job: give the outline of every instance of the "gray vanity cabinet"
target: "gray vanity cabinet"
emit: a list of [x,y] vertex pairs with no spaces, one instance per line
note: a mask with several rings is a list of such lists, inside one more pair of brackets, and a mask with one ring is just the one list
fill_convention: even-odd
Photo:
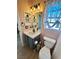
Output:
[[29,48],[34,48],[34,44],[35,46],[34,42],[37,41],[39,42],[40,40],[40,35],[38,36],[37,37],[33,39],[28,36],[27,37],[26,42],[27,46],[31,47]]

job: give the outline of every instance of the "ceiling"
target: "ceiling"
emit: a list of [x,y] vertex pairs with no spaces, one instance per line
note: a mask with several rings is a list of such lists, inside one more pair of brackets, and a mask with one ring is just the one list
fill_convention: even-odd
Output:
[[[17,3],[17,11],[21,17],[22,15],[23,17],[24,12],[32,13],[33,14],[37,12],[43,12],[45,8],[45,1],[47,0],[18,0]],[[40,9],[38,10],[32,10],[31,12],[31,7],[36,4],[39,3],[40,3]]]

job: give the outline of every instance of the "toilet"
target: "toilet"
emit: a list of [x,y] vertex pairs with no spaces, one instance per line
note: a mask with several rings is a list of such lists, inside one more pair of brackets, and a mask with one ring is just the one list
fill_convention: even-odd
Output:
[[40,49],[39,54],[39,59],[51,59],[51,55],[50,50],[54,45],[56,41],[55,39],[51,39],[51,38],[44,36],[44,44],[45,46],[44,47]]

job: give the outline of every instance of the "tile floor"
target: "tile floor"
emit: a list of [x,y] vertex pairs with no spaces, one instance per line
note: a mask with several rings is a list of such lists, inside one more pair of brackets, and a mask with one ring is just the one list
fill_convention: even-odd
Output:
[[22,47],[21,44],[20,38],[18,34],[17,36],[17,59],[38,59],[38,53],[33,50],[27,46]]

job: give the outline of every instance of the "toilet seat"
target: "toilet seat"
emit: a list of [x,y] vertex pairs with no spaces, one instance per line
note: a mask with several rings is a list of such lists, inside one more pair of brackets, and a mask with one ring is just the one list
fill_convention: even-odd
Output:
[[50,49],[45,46],[42,48],[41,49],[39,53],[39,59],[51,59]]

